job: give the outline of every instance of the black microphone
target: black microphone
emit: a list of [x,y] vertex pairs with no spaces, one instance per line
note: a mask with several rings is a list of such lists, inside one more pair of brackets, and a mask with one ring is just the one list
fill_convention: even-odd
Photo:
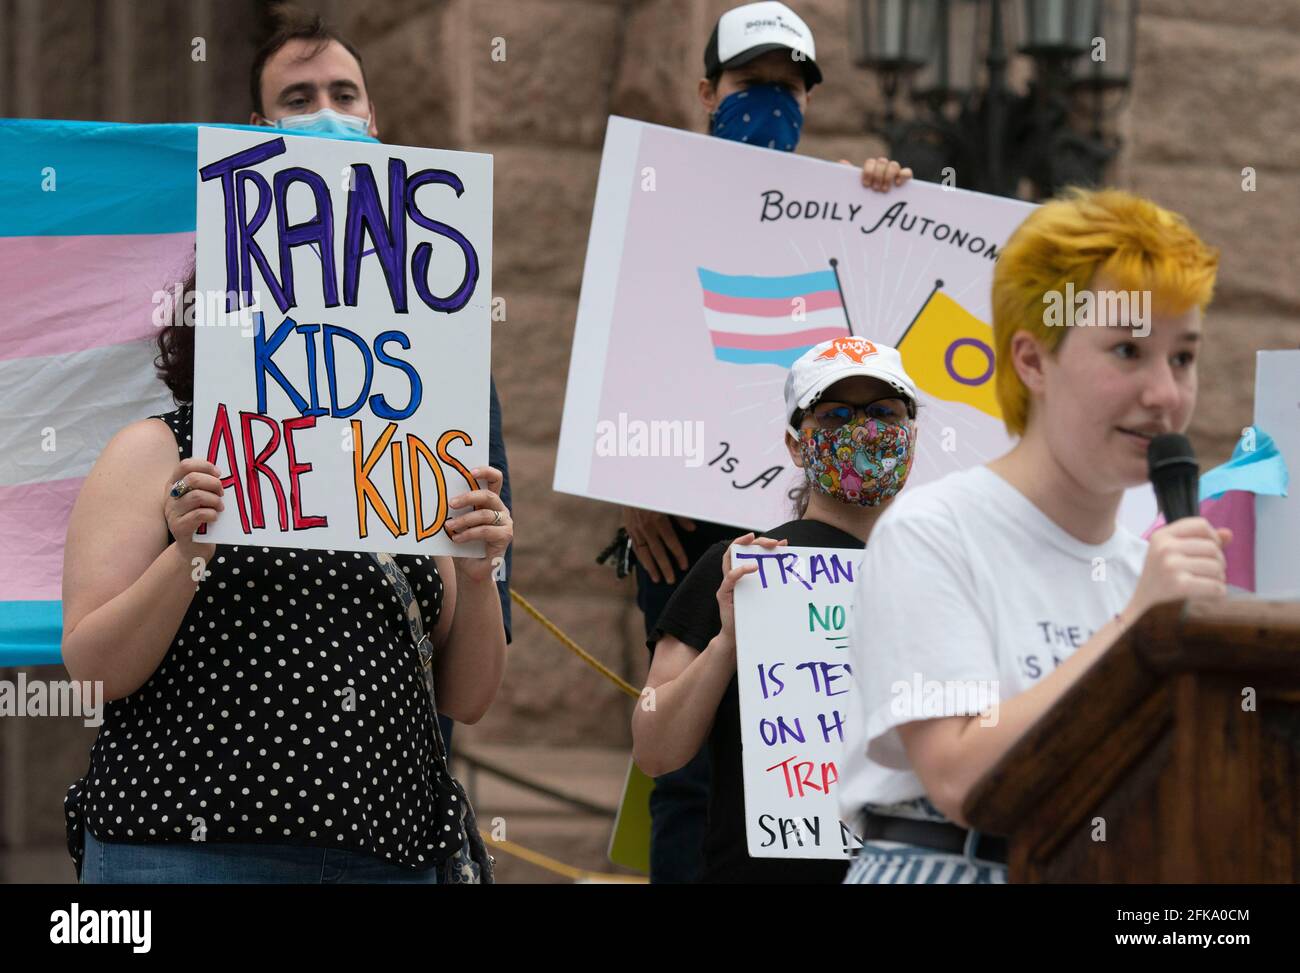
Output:
[[1160,510],[1168,524],[1180,518],[1197,516],[1199,512],[1199,467],[1190,441],[1182,434],[1170,433],[1157,436],[1151,440],[1148,449],[1149,476],[1155,491]]

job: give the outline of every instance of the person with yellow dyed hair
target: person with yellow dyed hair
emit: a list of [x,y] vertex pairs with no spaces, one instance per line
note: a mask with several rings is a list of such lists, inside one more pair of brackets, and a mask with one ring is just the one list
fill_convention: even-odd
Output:
[[864,838],[845,881],[852,883],[1005,882],[1006,842],[969,830],[962,811],[973,786],[1141,614],[1156,603],[1226,593],[1224,547],[1232,536],[1198,517],[1178,520],[1143,541],[1116,522],[1124,490],[1147,481],[1146,449],[1153,436],[1187,429],[1195,403],[1200,335],[1217,273],[1217,256],[1179,216],[1142,197],[1118,190],[1074,190],[1037,208],[1010,238],[995,268],[992,294],[996,405],[1016,445],[994,461],[907,491],[876,522],[859,575],[850,652],[857,689],[842,769],[841,814]]

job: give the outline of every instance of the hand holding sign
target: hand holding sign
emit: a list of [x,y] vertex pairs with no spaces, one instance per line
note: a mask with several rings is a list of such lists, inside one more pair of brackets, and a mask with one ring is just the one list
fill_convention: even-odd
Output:
[[768,551],[785,546],[788,541],[764,537],[756,537],[752,531],[737,538],[724,554],[723,569],[723,580],[718,590],[717,595],[722,625],[719,635],[730,651],[734,653],[736,642],[734,607],[734,592],[736,585],[743,576],[759,571],[759,562],[752,561],[733,567],[732,552],[735,546],[756,546]]
[[475,482],[483,484],[481,488],[452,497],[448,506],[455,508],[473,505],[473,511],[448,522],[446,530],[453,542],[483,541],[486,556],[480,560],[456,562],[462,575],[472,580],[485,581],[491,578],[496,565],[504,555],[513,538],[513,520],[500,495],[504,474],[491,466],[484,468],[476,468],[470,471]]
[[[881,157],[867,159],[862,166],[862,185],[876,192],[884,192],[891,188],[903,185],[914,176],[911,167],[903,167],[900,163]],[[846,165],[855,165],[849,160],[841,158],[840,163]]]
[[191,457],[177,463],[168,484],[168,495],[165,502],[165,512],[168,528],[186,558],[199,557],[205,562],[212,558],[216,545],[196,543],[190,539],[201,526],[212,523],[224,508],[222,497],[224,489],[217,466],[200,458]]

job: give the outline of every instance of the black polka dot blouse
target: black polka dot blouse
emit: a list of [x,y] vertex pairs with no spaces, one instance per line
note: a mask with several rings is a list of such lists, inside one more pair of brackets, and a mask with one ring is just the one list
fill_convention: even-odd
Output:
[[[366,852],[415,870],[432,867],[460,847],[459,808],[432,740],[432,710],[399,598],[369,554],[220,545],[167,652],[150,679],[127,698],[107,703],[86,775],[71,786],[65,800],[69,848],[80,871],[86,827],[103,842],[223,841],[330,847]],[[396,556],[422,608],[425,630],[432,633],[442,608],[443,586],[432,556]],[[173,430],[181,459],[191,455],[191,406],[158,417]]]

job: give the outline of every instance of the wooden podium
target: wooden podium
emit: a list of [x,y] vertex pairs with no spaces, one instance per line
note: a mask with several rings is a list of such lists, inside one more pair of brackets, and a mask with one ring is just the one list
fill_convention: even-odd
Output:
[[1231,601],[1170,603],[1151,610],[1070,689],[975,787],[963,807],[964,817],[980,831],[1009,838],[1009,880],[1022,883],[1065,882],[1246,883],[1300,881],[1300,602]]

